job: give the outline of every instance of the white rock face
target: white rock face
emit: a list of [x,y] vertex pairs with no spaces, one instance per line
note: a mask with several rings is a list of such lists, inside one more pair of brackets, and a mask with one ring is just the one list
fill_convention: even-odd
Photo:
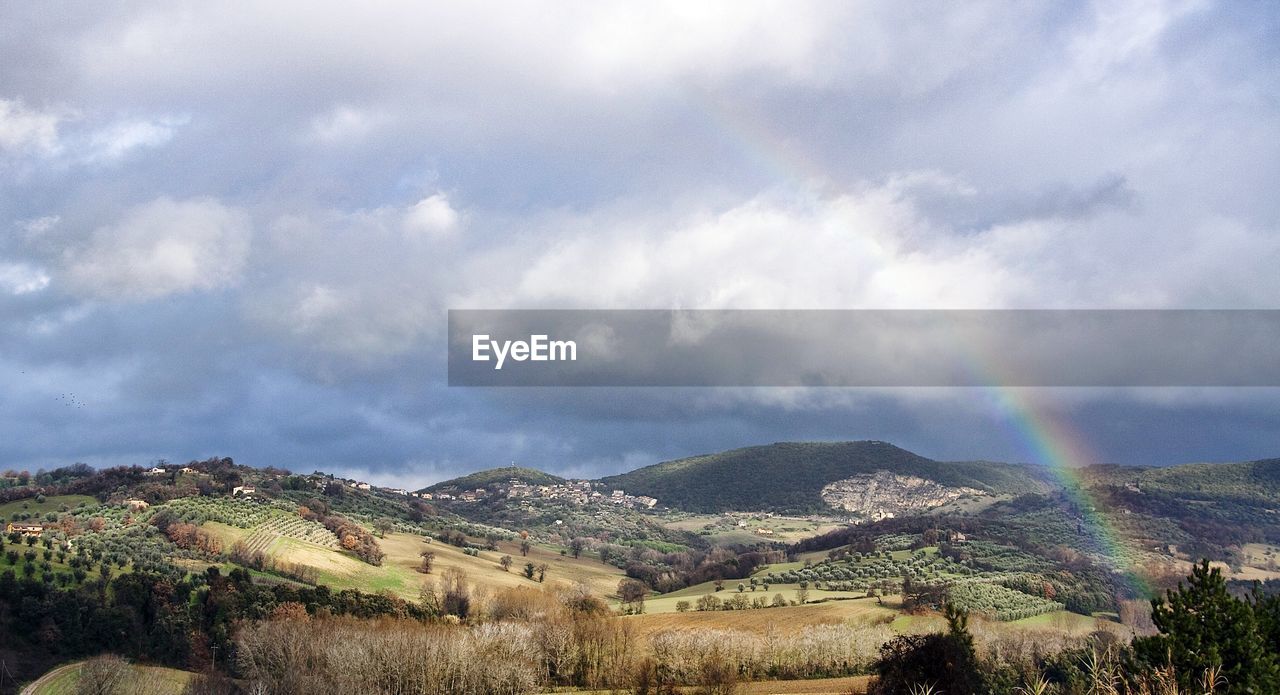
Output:
[[830,483],[821,490],[821,497],[829,505],[875,520],[892,517],[908,512],[919,512],[938,507],[965,497],[981,497],[987,494],[979,490],[966,487],[948,487],[933,481],[914,476],[904,476],[885,471],[879,471],[872,474],[862,474]]

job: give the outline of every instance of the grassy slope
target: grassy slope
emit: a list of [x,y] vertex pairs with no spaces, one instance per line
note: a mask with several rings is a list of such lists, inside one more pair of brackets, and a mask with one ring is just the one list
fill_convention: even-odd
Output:
[[604,483],[629,492],[654,496],[664,505],[697,512],[736,510],[817,511],[825,508],[819,494],[825,484],[851,476],[883,470],[923,477],[950,486],[967,486],[994,493],[1014,494],[1042,489],[1033,470],[1022,466],[985,462],[937,462],[883,442],[841,442],[783,443],[745,448],[662,463],[602,479]]
[[[133,665],[132,672],[131,686],[135,692],[157,695],[178,694],[183,693],[188,683],[195,674],[187,671],[162,667]],[[78,692],[78,681],[80,673],[80,662],[56,668],[30,684],[22,691],[22,695],[73,695]]]
[[39,503],[33,498],[0,504],[0,519],[7,521],[13,520],[15,516],[22,513],[31,514],[35,520],[43,521],[43,514],[50,512],[59,512],[64,506],[68,509],[73,509],[81,503],[92,506],[98,506],[97,500],[90,496],[82,495],[48,496],[43,503]]
[[[438,580],[447,568],[462,569],[474,586],[495,589],[522,586],[535,587],[539,584],[524,577],[521,570],[526,562],[549,565],[546,582],[586,582],[596,594],[609,595],[614,593],[623,573],[616,568],[590,559],[561,556],[557,550],[535,545],[527,558],[520,556],[517,542],[500,542],[498,551],[482,551],[475,557],[464,554],[459,548],[436,541],[426,545],[421,535],[393,533],[377,540],[387,556],[381,566],[369,565],[346,553],[292,538],[278,537],[268,548],[267,553],[283,560],[315,568],[319,575],[319,582],[338,590],[351,588],[367,592],[389,591],[405,599],[417,600],[422,584],[429,579]],[[432,575],[424,575],[418,571],[421,561],[419,554],[424,549],[435,553]],[[232,538],[247,531],[210,523],[204,526],[217,534]],[[502,555],[510,555],[514,561],[510,571],[503,571],[498,562]]]

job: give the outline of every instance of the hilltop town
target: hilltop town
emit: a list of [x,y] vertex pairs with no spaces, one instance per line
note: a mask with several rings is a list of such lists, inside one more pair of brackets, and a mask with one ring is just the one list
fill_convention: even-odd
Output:
[[486,486],[464,489],[457,485],[446,485],[431,491],[411,494],[424,500],[455,501],[470,503],[486,500],[503,499],[522,499],[561,502],[582,506],[591,503],[610,504],[632,509],[646,510],[655,508],[658,503],[656,498],[644,495],[633,495],[619,489],[609,490],[604,484],[589,480],[567,480],[561,483],[543,484],[532,484],[517,478],[510,478],[502,482]]

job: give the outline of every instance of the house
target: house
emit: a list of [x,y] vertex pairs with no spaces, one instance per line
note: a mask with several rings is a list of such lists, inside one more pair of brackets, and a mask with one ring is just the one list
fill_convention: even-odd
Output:
[[371,485],[366,482],[358,482],[353,486],[357,489],[362,490],[371,490]]
[[654,498],[647,496],[640,496],[636,497],[636,502],[647,508],[653,508],[657,504],[658,500]]
[[167,473],[166,469],[159,467],[154,467],[146,471],[146,475],[162,475]]
[[404,496],[408,495],[407,491],[403,489],[389,489],[388,492],[392,494]]
[[131,511],[139,511],[147,509],[149,507],[149,503],[143,500],[137,499],[128,499],[123,502]]
[[189,467],[182,467],[179,471],[183,474],[192,474],[196,473],[196,469]]
[[6,525],[6,534],[18,533],[23,536],[29,536],[40,537],[45,529],[44,525],[39,523],[11,522]]
[[764,536],[771,536],[775,535],[774,529],[761,527],[756,529],[756,534]]
[[256,491],[255,487],[247,486],[235,486],[232,491],[232,497],[241,495],[248,496],[253,495]]

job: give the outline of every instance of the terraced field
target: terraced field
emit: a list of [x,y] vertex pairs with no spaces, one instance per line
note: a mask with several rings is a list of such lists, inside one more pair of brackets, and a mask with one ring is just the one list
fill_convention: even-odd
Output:
[[253,528],[251,533],[243,540],[249,551],[267,552],[274,541],[278,538],[285,537],[336,550],[339,546],[339,541],[335,535],[319,523],[300,518],[302,517],[279,515]]

